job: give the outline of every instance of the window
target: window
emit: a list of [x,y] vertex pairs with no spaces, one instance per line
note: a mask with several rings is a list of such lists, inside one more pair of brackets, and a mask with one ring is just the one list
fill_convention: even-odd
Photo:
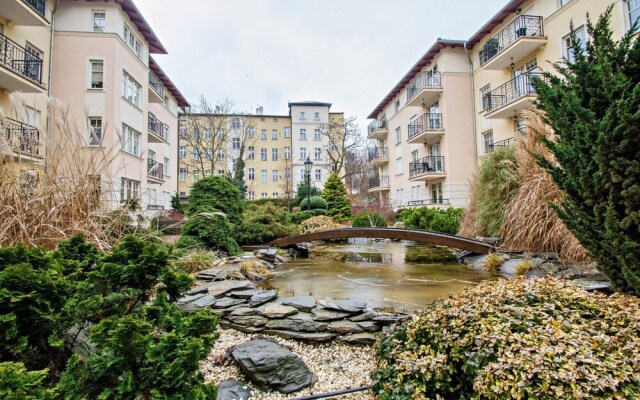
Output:
[[411,162],[416,162],[418,159],[418,150],[415,150],[411,152]]
[[316,182],[320,182],[322,177],[321,170],[322,169],[316,169],[315,172],[315,180]]
[[437,204],[441,204],[443,203],[442,184],[443,183],[436,183],[438,184],[433,184],[431,185],[431,189],[432,203]]
[[261,160],[263,161],[267,161],[267,149],[263,148],[261,150]]
[[136,82],[127,72],[123,71],[123,97],[130,102],[135,105],[139,107],[141,99],[140,96],[141,89],[141,85]]
[[193,171],[192,175],[192,179],[193,183],[196,183],[200,178],[200,171],[196,169],[196,170]]
[[121,194],[120,192],[121,201],[125,202],[126,201],[135,199],[139,199],[139,195],[140,183],[139,181],[132,180],[125,178],[121,178]]
[[480,103],[481,111],[483,111],[491,108],[491,98],[490,94],[491,90],[491,85],[489,84],[479,89],[480,97]]
[[180,138],[186,139],[187,137],[187,128],[182,126],[183,127],[179,127],[179,132]]
[[291,136],[291,132],[289,127],[285,127],[284,130],[284,136],[285,138],[289,138]]
[[140,41],[136,38],[131,29],[125,24],[124,27],[124,40],[128,47],[136,54],[138,58],[141,58],[141,50],[142,46]]
[[212,159],[212,149],[210,148],[205,148],[204,150],[205,156],[205,160],[209,161],[210,160]]
[[562,7],[571,1],[572,0],[560,0],[560,7]]
[[268,197],[268,193],[266,192],[262,192],[261,194],[261,198],[263,199],[267,199]]
[[484,132],[482,134],[484,150],[484,154],[488,154],[492,152],[493,150],[493,132],[491,129],[490,131]]
[[586,30],[584,26],[579,28],[574,31],[576,40],[578,41],[578,43],[574,43],[571,35],[566,36],[564,39],[566,55],[567,62],[571,63],[575,61],[575,55],[576,51],[575,46],[578,45],[583,51],[586,50]]
[[301,174],[300,175],[302,181],[306,181],[306,175],[305,170],[303,167],[300,171]]
[[249,168],[248,171],[248,180],[253,181],[255,180],[255,169],[253,168]]
[[187,155],[187,153],[186,146],[180,146],[179,149],[179,158],[182,159],[186,159]]
[[221,177],[225,177],[225,171],[223,170],[218,170],[218,176]]
[[301,120],[305,120],[305,112],[300,111],[302,112],[300,112],[300,117],[299,119]]
[[262,129],[261,132],[261,140],[266,140],[267,138],[267,131],[266,129]]
[[127,152],[134,155],[139,156],[140,154],[140,134],[128,126],[123,123],[123,136],[122,149]]
[[314,140],[318,141],[321,140],[321,136],[320,129],[314,129]]
[[192,159],[195,160],[200,160],[200,152],[197,148],[193,148],[195,149],[192,149]]
[[198,140],[200,137],[199,129],[198,128],[194,128],[193,133],[192,131],[192,135],[193,139]]
[[301,160],[305,160],[307,157],[306,150],[307,149],[303,147],[301,148],[300,149],[300,158]]
[[284,156],[285,160],[289,160],[291,157],[291,148],[289,147],[285,147],[284,150]]
[[314,160],[319,160],[321,159],[322,149],[320,148],[315,148],[314,151]]
[[291,180],[291,168],[287,168],[289,167],[285,168],[285,179],[287,182]]
[[300,140],[305,140],[307,139],[306,134],[306,129],[300,129]]
[[398,175],[403,174],[403,164],[402,159],[401,157],[396,159],[395,168],[396,175]]
[[103,79],[103,60],[91,60],[90,63],[91,69],[90,88],[95,89],[102,89],[104,84]]
[[220,140],[224,140],[225,136],[224,129],[220,128],[219,128],[217,132],[217,138]]
[[277,199],[279,195],[277,192],[273,192],[272,194],[272,198],[275,199]]
[[255,131],[254,127],[250,127],[248,131],[248,137],[250,138],[254,138],[255,136]]
[[255,158],[255,151],[254,146],[249,146],[248,149],[248,160],[254,160]]
[[240,149],[240,138],[232,138],[232,147],[235,151],[236,150]]
[[101,144],[102,140],[102,117],[89,117],[89,138],[88,136],[90,146],[97,146]]
[[267,170],[261,170],[261,182],[266,183],[267,181]]
[[249,200],[255,200],[255,193],[254,191],[250,191],[249,190],[248,195]]
[[314,114],[314,118],[315,120],[319,120],[320,118],[320,114],[319,112],[315,112]]
[[337,146],[333,141],[331,144],[331,152],[335,153],[339,151],[338,150]]
[[210,140],[212,138],[212,134],[210,129],[205,129],[204,131],[204,135],[205,139]]
[[225,158],[225,154],[223,149],[219,149],[216,159],[219,161],[223,161]]
[[629,19],[630,27],[633,27],[634,23],[640,18],[640,0],[628,0],[627,2]]
[[169,165],[170,162],[169,158],[165,157],[164,156],[163,163],[163,175],[166,176],[170,176],[170,169]]
[[273,122],[278,122],[278,118],[273,118]]
[[278,133],[277,129],[273,129],[275,130],[272,130],[272,140],[277,140],[278,138]]
[[[33,45],[27,42],[25,45],[25,51],[24,56],[26,61],[23,65],[25,75],[35,80],[40,81],[41,77],[42,60],[44,55],[44,53]],[[2,46],[6,48],[2,50],[4,55],[6,51],[7,53],[11,51],[6,49],[7,43]],[[7,54],[3,57],[8,57]]]
[[400,100],[397,100],[394,105],[394,109],[396,113],[399,112],[400,108]]
[[105,28],[106,12],[103,10],[93,10],[92,13],[93,28],[93,32],[105,32]]
[[184,167],[180,167],[179,170],[179,180],[184,182],[185,180],[186,182],[187,168]]
[[207,177],[211,176],[212,174],[212,170],[210,169],[206,169],[204,172],[204,176]]
[[273,148],[272,151],[272,161],[277,161],[278,159],[278,150],[277,148]]
[[279,179],[279,175],[278,170],[272,170],[272,181],[274,182],[278,182]]
[[397,127],[395,130],[395,145],[400,145],[402,140],[401,133],[401,127]]
[[240,119],[238,118],[232,118],[231,124],[231,128],[234,129],[240,129]]

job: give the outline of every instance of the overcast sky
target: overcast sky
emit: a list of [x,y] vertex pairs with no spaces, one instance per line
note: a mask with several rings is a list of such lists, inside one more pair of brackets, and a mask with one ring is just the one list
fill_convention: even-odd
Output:
[[231,97],[239,111],[252,111],[259,103],[267,114],[288,114],[287,102],[313,100],[333,103],[331,111],[342,111],[348,116],[356,116],[362,129],[368,124],[366,117],[410,68],[438,38],[467,39],[506,4],[506,0],[181,0],[134,0],[137,5],[168,51],[169,55],[156,55],[155,59],[189,101],[194,102],[202,93],[213,103],[224,97]]

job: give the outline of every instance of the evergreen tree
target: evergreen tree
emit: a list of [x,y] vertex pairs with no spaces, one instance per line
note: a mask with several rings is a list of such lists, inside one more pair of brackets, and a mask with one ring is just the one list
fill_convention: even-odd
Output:
[[190,216],[200,212],[199,209],[203,207],[211,207],[226,214],[229,221],[235,224],[239,224],[241,220],[241,216],[246,206],[239,188],[228,178],[214,176],[210,176],[199,180],[192,187],[189,197],[189,201],[185,211]]
[[544,113],[545,120],[555,131],[555,141],[544,140],[558,164],[538,156],[538,162],[549,171],[554,180],[564,193],[564,198],[556,208],[558,215],[595,260],[599,268],[609,279],[616,290],[640,294],[640,159],[638,155],[640,143],[640,43],[632,35],[635,29],[630,30],[620,41],[615,42],[610,25],[611,5],[595,24],[589,19],[587,25],[590,38],[584,51],[579,39],[572,33],[572,50],[575,55],[572,60],[554,65],[559,76],[545,73],[546,82],[536,80],[535,85],[538,95],[537,105]]
[[293,203],[294,206],[299,206],[302,201],[307,198],[307,193],[310,192],[310,197],[319,196],[321,195],[321,191],[315,186],[311,186],[309,190],[306,180],[302,180],[304,181],[299,182],[296,189],[296,194]]
[[350,204],[346,196],[346,192],[343,183],[336,173],[332,173],[327,180],[324,186],[324,189],[321,196],[327,201],[327,207],[328,215],[340,221],[348,220],[351,216],[351,209]]
[[171,197],[170,204],[173,211],[182,212],[183,212],[183,205],[177,192]]
[[242,194],[242,198],[246,198],[247,189],[244,177],[244,169],[245,167],[244,154],[245,147],[244,142],[240,147],[238,158],[236,159],[235,166],[233,173],[233,180],[236,185],[240,190]]

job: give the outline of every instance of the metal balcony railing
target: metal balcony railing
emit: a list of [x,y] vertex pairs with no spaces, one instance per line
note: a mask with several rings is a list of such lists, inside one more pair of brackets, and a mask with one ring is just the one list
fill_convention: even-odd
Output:
[[514,20],[498,33],[486,42],[479,53],[480,66],[482,66],[519,39],[526,36],[544,36],[543,25],[543,18],[540,16],[521,15]]
[[424,89],[434,88],[441,88],[441,73],[437,71],[426,71],[419,74],[409,83],[407,91],[407,102],[411,99]]
[[152,113],[148,113],[148,129],[152,132],[157,136],[167,142],[169,142],[169,130],[170,130],[168,125],[163,123]]
[[493,90],[482,98],[482,103],[487,113],[497,110],[527,95],[535,95],[536,91],[533,85],[533,80],[535,77],[542,78],[543,76],[538,73],[533,73],[529,72],[518,76]]
[[150,177],[159,180],[163,180],[163,164],[149,158],[147,163],[148,177]]
[[443,130],[442,115],[441,113],[426,113],[410,123],[408,126],[408,138],[411,139],[419,134],[424,131],[434,131]]
[[512,137],[507,139],[500,141],[488,144],[487,143],[486,152],[487,154],[491,153],[500,148],[508,147],[512,146],[516,144],[516,137]]
[[382,188],[390,188],[389,177],[388,175],[381,175],[383,176],[378,176],[370,178],[369,179],[369,189]]
[[434,199],[416,200],[408,201],[407,204],[408,207],[416,206],[435,205],[450,204],[450,200],[449,199],[441,198],[438,198]]
[[378,159],[388,159],[389,157],[389,151],[388,147],[376,147],[369,150],[369,161],[372,161]]
[[411,178],[416,177],[421,175],[432,174],[440,174],[445,172],[444,163],[444,156],[427,156],[415,161],[409,163],[409,177]]
[[153,71],[149,71],[149,84],[152,89],[161,97],[164,97],[164,85],[163,83],[157,76]]
[[45,17],[45,0],[22,0],[31,7],[39,14],[43,17]]
[[37,55],[30,52],[7,37],[0,33],[0,64],[10,69],[20,75],[42,86],[42,59]]
[[387,127],[387,121],[385,120],[373,120],[368,126],[368,135],[370,135],[375,131],[388,128]]
[[42,157],[43,153],[39,139],[39,132],[37,128],[9,118],[4,118],[4,124],[6,136],[11,149],[15,152],[35,157]]

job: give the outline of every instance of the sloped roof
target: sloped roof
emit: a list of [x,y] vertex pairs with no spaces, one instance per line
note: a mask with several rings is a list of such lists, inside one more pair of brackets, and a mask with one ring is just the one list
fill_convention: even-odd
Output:
[[190,107],[189,103],[173,83],[168,77],[162,70],[152,57],[149,57],[149,67],[163,83],[165,87],[177,100],[180,107]]

